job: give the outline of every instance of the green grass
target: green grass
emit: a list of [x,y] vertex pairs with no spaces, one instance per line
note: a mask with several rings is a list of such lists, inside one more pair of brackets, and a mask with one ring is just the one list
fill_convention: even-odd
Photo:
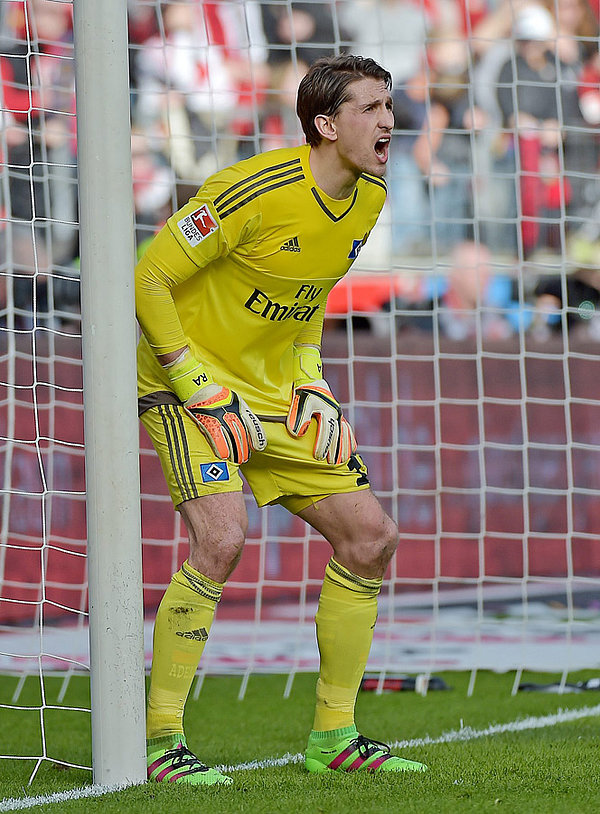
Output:
[[[33,812],[101,812],[105,814],[187,814],[198,811],[228,814],[248,812],[259,814],[354,814],[476,812],[497,811],[533,814],[586,814],[600,809],[600,763],[598,759],[598,718],[592,717],[551,727],[404,750],[404,756],[426,762],[431,768],[425,776],[308,775],[300,764],[234,773],[233,787],[193,791],[179,786],[148,785],[101,797],[35,807]],[[311,723],[315,676],[301,675],[295,680],[291,698],[283,699],[284,677],[275,676],[252,677],[244,701],[238,701],[239,678],[208,678],[197,701],[189,701],[186,716],[188,742],[206,762],[226,765],[302,752]],[[448,692],[430,692],[425,698],[408,692],[379,695],[364,693],[359,696],[357,722],[362,732],[383,741],[405,740],[437,735],[466,726],[478,729],[524,717],[552,714],[559,710],[598,705],[600,692],[561,696],[537,693],[509,694],[514,676],[479,673],[473,697],[467,698],[468,675],[452,673],[443,675],[453,689]],[[34,762],[0,760],[0,798],[42,795],[91,784],[91,773],[44,762],[31,786],[27,785]],[[58,759],[90,765],[89,714],[82,712],[49,712],[44,716],[49,755]],[[40,755],[39,711],[0,709],[0,754]],[[87,680],[73,679],[63,704],[83,707],[89,702]],[[29,678],[18,704],[37,705],[40,695],[37,680]],[[0,704],[9,704],[17,679],[0,676]],[[61,680],[46,680],[46,703],[56,703]],[[589,677],[592,673],[581,673],[570,680]]]

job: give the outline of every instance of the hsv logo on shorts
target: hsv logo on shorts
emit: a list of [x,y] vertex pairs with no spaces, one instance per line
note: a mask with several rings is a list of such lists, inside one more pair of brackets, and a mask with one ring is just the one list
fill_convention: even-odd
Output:
[[225,461],[220,461],[200,465],[201,478],[203,483],[210,483],[229,480],[229,474],[227,464]]
[[207,237],[219,228],[209,210],[207,204],[203,205],[177,222],[179,228],[190,246],[195,247]]

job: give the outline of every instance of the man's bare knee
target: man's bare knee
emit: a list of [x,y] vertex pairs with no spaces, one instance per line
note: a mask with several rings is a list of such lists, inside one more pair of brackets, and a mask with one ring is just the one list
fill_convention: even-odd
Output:
[[380,557],[386,561],[386,565],[388,564],[396,550],[399,542],[399,531],[396,523],[386,514],[382,529],[377,541]]
[[190,551],[188,559],[191,566],[210,578],[218,582],[224,582],[234,570],[238,563],[241,556],[245,540],[242,530],[238,529],[228,529],[226,533],[208,539],[200,538],[190,535]]
[[348,555],[352,559],[356,573],[366,576],[382,576],[386,569],[398,545],[398,529],[395,522],[385,514],[382,521],[372,528],[363,529],[364,538],[359,542],[355,542],[347,547]]
[[370,490],[330,496],[300,512],[301,516],[326,538],[332,546],[336,560],[355,574],[368,578],[379,578],[383,575],[398,544],[398,530],[396,524],[386,513],[380,503]]
[[244,546],[248,523],[242,496],[235,495],[217,495],[186,502],[179,507],[188,532],[190,547],[188,560],[191,566],[214,581],[225,582],[238,563]]

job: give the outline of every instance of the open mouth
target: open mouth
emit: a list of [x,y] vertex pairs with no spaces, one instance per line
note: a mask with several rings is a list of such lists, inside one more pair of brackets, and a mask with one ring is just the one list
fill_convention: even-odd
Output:
[[387,161],[388,157],[390,140],[390,136],[384,136],[377,140],[375,144],[374,149],[380,161],[385,162]]

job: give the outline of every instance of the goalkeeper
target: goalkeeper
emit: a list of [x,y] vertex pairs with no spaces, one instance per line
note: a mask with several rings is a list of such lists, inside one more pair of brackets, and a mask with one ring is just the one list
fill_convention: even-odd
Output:
[[308,144],[258,155],[214,174],[185,206],[173,215],[151,244],[136,267],[136,302],[142,336],[138,350],[139,413],[159,456],[174,504],[182,515],[189,537],[189,556],[169,583],[156,616],[147,721],[149,779],[209,786],[230,783],[232,779],[202,763],[187,746],[183,730],[184,707],[225,583],[240,558],[247,527],[240,469],[260,506],[277,502],[306,521],[329,541],[333,555],[326,567],[316,620],[321,661],[313,726],[304,761],[309,772],[352,771],[388,772],[423,771],[424,765],[391,755],[386,745],[359,734],[354,721],[355,700],[370,649],[382,577],[397,545],[397,529],[370,489],[366,467],[356,451],[355,437],[324,377],[319,349],[328,292],[348,270],[374,226],[386,196],[384,177],[393,122],[390,74],[370,59],[348,55],[316,61],[300,83],[296,107]]

